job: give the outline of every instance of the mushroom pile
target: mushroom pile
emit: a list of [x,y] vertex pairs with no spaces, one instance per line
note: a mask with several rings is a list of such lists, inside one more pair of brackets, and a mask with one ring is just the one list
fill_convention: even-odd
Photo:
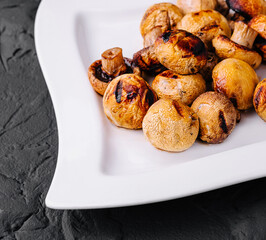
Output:
[[201,141],[211,144],[223,143],[241,120],[241,112],[254,108],[259,117],[266,122],[266,79],[260,81],[254,69],[258,68],[266,59],[266,6],[266,2],[262,0],[215,0],[197,1],[177,0],[177,4],[165,3],[157,3],[147,9],[140,23],[140,33],[143,38],[143,48],[134,53],[132,60],[123,56],[122,49],[118,47],[114,47],[103,52],[100,59],[91,64],[88,71],[88,76],[91,84],[95,91],[103,96],[103,110],[110,122],[116,126],[128,129],[142,129],[147,140],[158,149],[171,152],[181,152],[191,147],[197,138]]

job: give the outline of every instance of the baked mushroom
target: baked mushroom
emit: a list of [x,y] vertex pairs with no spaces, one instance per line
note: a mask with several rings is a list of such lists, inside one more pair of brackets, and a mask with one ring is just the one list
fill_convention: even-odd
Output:
[[155,53],[155,50],[154,45],[151,45],[151,46],[144,48],[137,52],[133,55],[133,61],[135,65],[139,67],[142,71],[148,72],[150,74],[155,75],[167,69],[159,62],[159,61]]
[[141,77],[137,75],[133,74],[124,74],[114,79],[108,86],[104,94],[103,99],[103,106],[105,114],[110,121],[116,126],[125,128],[130,129],[140,129],[142,126],[142,121],[149,108],[157,99],[156,93],[152,89],[146,81]]
[[262,59],[259,53],[251,49],[253,45],[255,39],[258,33],[248,26],[248,25],[241,21],[235,23],[235,28],[231,39],[224,35],[220,35],[214,38],[212,42],[215,49],[215,54],[222,59],[229,58],[236,58],[242,60],[246,62],[256,69],[261,63]]
[[206,1],[198,0],[194,0],[190,1],[186,0],[177,0],[177,5],[180,9],[183,14],[192,13],[190,12],[195,12],[203,10],[211,9],[215,9],[217,5],[217,0],[210,0]]
[[205,92],[198,97],[193,103],[191,107],[198,116],[200,125],[199,126],[199,137],[202,141],[206,141],[208,143],[220,143],[224,141],[231,133],[236,126],[237,114],[236,110],[231,101],[221,93],[213,92]]
[[177,74],[170,70],[167,70],[156,76],[152,83],[152,87],[157,94],[159,98],[166,98],[180,101],[186,105],[190,105],[194,100],[197,97],[201,94],[206,91],[206,84],[204,80],[200,74],[184,75]]
[[203,42],[199,38],[188,32],[183,30],[178,30],[174,31],[167,31],[155,41],[155,53],[157,58],[162,65],[171,70],[177,73],[182,74],[190,74],[197,73],[206,64],[207,60],[207,51]]
[[259,82],[254,92],[253,103],[255,110],[261,119],[265,121],[266,123],[266,78]]
[[95,91],[101,95],[103,95],[109,83],[116,77],[125,73],[134,73],[140,76],[140,69],[133,64],[132,60],[127,58],[123,58],[122,52],[121,48],[116,47],[106,50],[102,55],[102,59],[96,61],[91,64],[88,70],[88,77],[91,84]]
[[251,19],[251,20],[248,25],[249,25],[249,27],[256,31],[262,38],[266,39],[266,15],[261,14],[259,15],[258,15]]
[[217,64],[213,70],[213,74],[212,74],[214,89],[217,93],[218,92],[222,93],[230,99],[236,108],[240,110],[244,110],[248,109],[252,107],[252,102],[254,90],[259,80],[257,74],[251,66],[245,62],[241,60],[232,58],[229,58],[224,60]]
[[160,99],[155,103],[151,106],[143,120],[143,131],[145,136],[153,146],[157,148],[165,151],[174,152],[180,152],[185,150],[192,146],[196,139],[198,135],[199,128],[199,124],[198,117],[191,108],[181,103],[181,102],[168,99]]
[[212,40],[216,35],[217,37],[220,33],[229,37],[231,34],[231,30],[228,23],[226,19],[223,15],[218,12],[214,10],[202,10],[202,11],[190,13],[186,14],[178,24],[178,28],[190,32],[200,38],[208,47],[209,48],[211,48]]
[[153,44],[157,38],[158,37],[167,30],[174,29],[176,29],[177,24],[181,19],[183,16],[179,9],[176,5],[169,3],[159,3],[153,5],[147,9],[141,21],[140,26],[140,30],[141,34],[144,39],[144,47],[146,47]]
[[263,14],[265,14],[266,12],[266,4],[265,0],[227,0],[227,5],[228,3],[229,8],[243,16],[248,19],[249,19],[262,13]]
[[229,8],[226,2],[226,0],[217,0],[217,3],[216,10],[222,14],[222,15],[226,16],[228,14],[229,10]]

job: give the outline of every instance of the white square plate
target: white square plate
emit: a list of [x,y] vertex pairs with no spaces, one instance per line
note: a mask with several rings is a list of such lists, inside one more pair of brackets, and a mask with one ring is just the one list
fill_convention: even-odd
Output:
[[[242,119],[233,132],[223,144],[210,145],[197,142],[187,151],[180,153],[170,153],[157,150],[146,141],[141,130],[135,131],[118,128],[114,126],[106,119],[102,108],[101,97],[94,92],[87,78],[87,68],[94,61],[100,58],[101,53],[108,48],[119,46],[123,48],[124,57],[132,57],[133,53],[142,48],[142,41],[139,31],[139,23],[146,9],[156,1],[150,0],[139,0],[131,1],[115,0],[111,1],[105,0],[92,1],[84,0],[43,0],[38,11],[35,29],[36,45],[39,59],[54,105],[58,127],[59,141],[58,161],[54,178],[45,202],[48,207],[59,209],[96,208],[133,205],[160,201],[182,197],[261,177],[266,176],[266,159],[265,155],[266,141],[266,124],[253,112],[243,114]],[[257,71],[260,78],[265,77],[266,70],[265,66]]]

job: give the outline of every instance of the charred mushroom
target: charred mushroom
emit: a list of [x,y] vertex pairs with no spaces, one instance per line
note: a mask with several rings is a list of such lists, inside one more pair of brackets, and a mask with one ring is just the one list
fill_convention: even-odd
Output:
[[190,1],[186,0],[177,0],[177,6],[179,7],[183,14],[192,13],[190,12],[195,12],[203,10],[211,9],[215,9],[217,5],[217,0],[207,0],[209,1],[195,0]]
[[139,76],[134,74],[124,74],[114,79],[108,86],[104,94],[103,99],[103,103],[104,111],[108,119],[116,126],[125,128],[130,129],[139,129],[142,127],[142,123],[143,119],[149,108],[157,99],[156,94],[145,80]]
[[216,35],[217,37],[220,33],[229,37],[231,34],[231,30],[226,19],[223,15],[218,12],[214,10],[202,10],[202,11],[186,14],[178,24],[178,28],[190,32],[200,38],[208,47],[209,48],[211,48],[212,40]]
[[199,122],[197,116],[191,108],[185,105],[180,102],[168,99],[161,99],[151,106],[143,120],[143,131],[145,136],[150,142],[153,146],[164,151],[177,152],[183,151],[187,149],[192,146],[196,139],[198,134],[199,128]]
[[154,45],[152,45],[150,46],[145,48],[137,52],[133,55],[133,60],[134,64],[140,68],[141,70],[149,73],[153,75],[156,74],[157,74],[167,69],[158,61],[157,56],[156,57]]
[[266,4],[265,0],[227,0],[227,5],[228,3],[229,8],[243,16],[248,19],[249,19],[262,13],[263,14],[265,14],[266,12]]
[[156,76],[152,83],[152,87],[157,94],[159,98],[166,98],[174,100],[178,100],[187,105],[191,104],[194,100],[196,98],[201,94],[206,91],[206,84],[204,80],[200,74],[186,75],[182,75],[175,73],[170,70],[167,70]]
[[257,75],[253,68],[250,65],[243,61],[238,59],[228,58],[217,64],[213,70],[213,75],[212,73],[214,88],[215,91],[222,93],[230,99],[236,108],[240,110],[244,110],[248,109],[252,107],[252,102],[254,90],[259,80]]
[[206,64],[207,60],[207,52],[203,42],[199,38],[188,32],[183,30],[177,30],[175,31],[168,31],[158,38],[155,43],[155,53],[157,58],[162,65],[171,70],[177,73],[182,74],[188,74],[197,73]]
[[212,42],[215,49],[215,54],[222,59],[229,58],[236,58],[242,60],[246,62],[256,69],[261,63],[262,59],[259,53],[251,49],[253,45],[255,39],[258,33],[248,26],[248,25],[241,21],[235,23],[235,28],[231,39],[224,35],[220,35],[214,38]]
[[261,119],[265,121],[266,123],[266,78],[259,82],[255,90],[253,99],[253,103],[255,110]]
[[179,9],[176,5],[169,3],[159,3],[153,5],[147,9],[142,19],[140,26],[140,30],[141,34],[144,39],[144,47],[148,47],[148,46],[153,44],[157,38],[158,37],[167,30],[174,29],[176,29],[177,24],[181,19],[183,16]]
[[221,93],[211,92],[206,92],[199,96],[193,103],[191,107],[198,116],[200,125],[199,129],[199,137],[202,141],[206,141],[208,143],[220,143],[224,141],[231,133],[235,127],[237,118],[237,113],[235,108],[230,100]]
[[121,48],[116,47],[116,48],[109,49],[102,53],[102,59],[96,61],[91,64],[88,70],[88,77],[92,86],[97,93],[103,95],[109,83],[116,77],[125,73],[134,73],[140,76],[140,69],[133,64],[132,60],[127,58],[123,58],[122,52]]

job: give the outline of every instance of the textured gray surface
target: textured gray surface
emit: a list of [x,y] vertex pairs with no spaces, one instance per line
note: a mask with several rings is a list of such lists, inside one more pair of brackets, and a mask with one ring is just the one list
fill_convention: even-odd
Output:
[[35,15],[39,2],[38,0],[0,0],[0,107],[1,111],[0,126],[0,239],[38,240],[63,239],[71,240],[76,239],[156,239],[201,240],[223,240],[227,239],[238,240],[266,240],[266,178],[178,200],[142,206],[99,210],[67,211],[58,211],[45,208],[44,199],[51,181],[56,164],[57,146],[57,138],[56,123],[51,102],[47,88],[40,69],[34,45],[34,38],[33,27]]

